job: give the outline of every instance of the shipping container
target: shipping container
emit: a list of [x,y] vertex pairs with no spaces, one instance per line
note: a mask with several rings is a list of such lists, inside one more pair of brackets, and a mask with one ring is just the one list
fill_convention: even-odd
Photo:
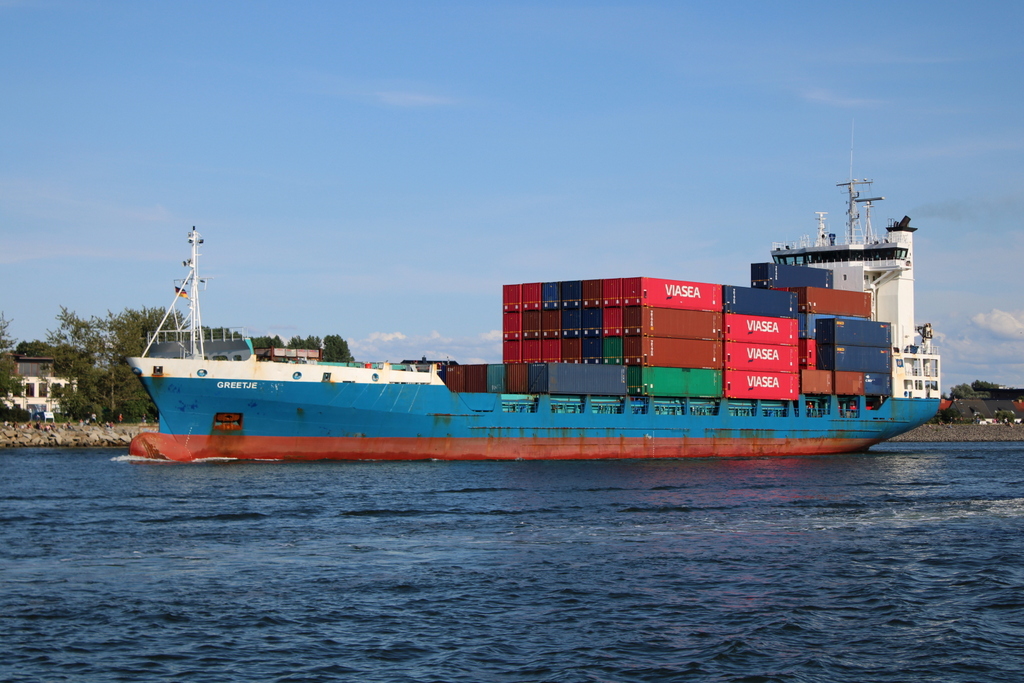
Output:
[[542,362],[561,362],[562,339],[541,339],[541,358]]
[[541,324],[542,312],[539,310],[524,310],[522,313],[522,326],[523,330],[522,335],[523,339],[539,339],[541,336],[542,322]]
[[561,338],[561,324],[562,312],[559,310],[543,310],[541,313],[541,338],[546,339]]
[[522,286],[522,310],[540,310],[542,306],[542,283],[524,283]]
[[838,371],[868,372],[891,373],[891,348],[884,348],[817,344],[819,369]]
[[489,364],[487,367],[487,393],[506,393],[506,372],[504,364]]
[[603,308],[586,308],[581,311],[581,322],[582,336],[600,338],[603,334]]
[[830,314],[838,316],[850,316],[870,318],[872,314],[872,301],[870,292],[861,292],[813,287],[796,287],[789,290],[797,295],[798,306],[801,313],[807,313]]
[[723,334],[725,341],[756,343],[764,343],[782,345],[795,345],[798,340],[798,321],[794,318],[784,318],[755,315],[745,315],[726,312],[723,316]]
[[603,339],[600,337],[586,337],[581,340],[581,359],[583,363],[599,364],[603,364]]
[[615,364],[619,365],[623,364],[623,337],[604,337],[602,340],[604,364]]
[[577,338],[582,336],[581,321],[581,309],[575,308],[573,309],[566,309],[561,311],[561,325],[563,338]]
[[561,340],[561,362],[566,363],[578,363],[582,362],[582,339],[578,338],[566,338]]
[[837,395],[849,396],[854,395],[864,395],[865,389],[865,375],[863,372],[841,371],[834,372],[833,385],[834,393]]
[[774,372],[797,372],[799,368],[799,356],[797,347],[793,346],[773,345],[726,341],[723,346],[724,364],[725,369]]
[[718,340],[722,338],[723,317],[720,311],[699,311],[642,306],[630,306],[623,308],[623,333],[627,336],[655,336],[667,338]]
[[503,331],[505,340],[517,340],[522,338],[522,314],[517,311],[508,311],[503,314]]
[[602,312],[603,336],[622,336],[624,331],[623,326],[623,321],[624,309],[620,306],[614,307],[603,307]]
[[626,370],[624,366],[606,365],[594,365],[555,363],[530,364],[529,373],[530,393],[537,393],[612,396],[622,396],[626,394]]
[[653,337],[624,337],[623,348],[624,362],[629,365],[717,369],[721,369],[723,362],[721,341],[696,340]]
[[542,310],[552,310],[561,308],[560,293],[560,289],[559,282],[546,282],[542,284]]
[[723,373],[723,393],[726,398],[773,400],[796,400],[799,396],[799,385],[800,377],[799,373],[784,373],[758,372],[726,369]]
[[816,335],[816,327],[817,321],[826,319],[847,320],[866,320],[866,318],[847,316],[836,316],[829,314],[800,313],[797,317],[798,327],[799,329],[798,334],[801,339],[815,339]]
[[575,280],[573,281],[563,281],[559,283],[560,287],[560,294],[561,308],[566,309],[577,309],[582,307],[582,281]]
[[809,368],[813,369],[817,368],[817,347],[815,339],[799,339],[798,350],[800,361],[801,368]]
[[583,307],[588,308],[599,308],[603,306],[603,280],[598,279],[582,280],[582,295]]
[[542,362],[543,361],[541,340],[537,339],[527,339],[522,342],[522,363]]
[[891,324],[887,322],[879,322],[863,319],[847,319],[825,318],[816,321],[816,328],[815,339],[820,344],[878,347],[888,347],[892,346]]
[[722,299],[722,286],[715,284],[641,277],[643,278],[622,278],[623,306],[648,306],[689,310],[720,311]]
[[463,393],[487,393],[487,364],[475,364],[473,365],[451,365],[447,367],[444,380],[449,389],[454,392]]
[[751,263],[751,286],[755,288],[767,288],[780,289],[807,286],[825,288],[833,288],[833,271],[826,268],[820,268],[772,263]]
[[505,393],[518,394],[524,394],[529,393],[529,364],[525,363],[513,363],[505,365]]
[[864,374],[864,379],[865,395],[872,396],[892,396],[892,376],[888,373],[877,373],[869,372]]
[[607,278],[602,280],[603,307],[622,307],[622,283],[621,278]]
[[801,393],[809,395],[831,395],[833,392],[833,374],[831,371],[806,368],[801,370],[800,374],[801,380]]
[[724,313],[781,318],[795,318],[797,314],[797,298],[792,292],[725,285],[722,287],[723,309]]
[[523,362],[523,342],[516,340],[508,340],[503,342],[503,363],[516,363]]
[[520,311],[522,300],[522,284],[514,284],[512,285],[503,285],[503,301],[504,311]]
[[721,370],[657,367],[627,366],[627,385],[630,395],[639,395],[669,397],[720,397],[722,393],[722,374]]

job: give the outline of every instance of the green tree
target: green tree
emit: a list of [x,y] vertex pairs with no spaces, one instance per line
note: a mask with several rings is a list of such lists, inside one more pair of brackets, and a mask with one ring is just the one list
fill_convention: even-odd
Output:
[[328,335],[323,338],[323,360],[327,362],[352,362],[354,359],[345,340],[338,335]]
[[1016,416],[1013,411],[1007,410],[998,410],[994,413],[994,417],[997,422],[1012,423],[1016,420]]
[[[20,396],[23,388],[23,381],[16,372],[16,366],[10,354],[14,347],[15,340],[8,333],[10,321],[5,318],[2,312],[0,312],[0,399],[5,399],[8,395]],[[0,406],[4,401],[0,400]]]
[[293,336],[288,342],[287,347],[291,349],[321,349],[322,345],[322,340],[316,336],[303,337],[297,336]]
[[951,387],[950,392],[951,398],[960,399],[972,399],[989,398],[989,393],[985,391],[980,391],[975,388],[974,384],[978,384],[977,380],[976,382],[972,384],[961,384]]
[[971,388],[976,391],[981,392],[988,389],[997,389],[1001,387],[1001,385],[980,380],[976,380],[971,383]]
[[15,353],[28,356],[43,357],[52,355],[53,349],[48,343],[40,340],[32,341],[21,341],[15,349]]
[[284,342],[279,336],[275,335],[274,337],[264,336],[255,337],[251,338],[252,343],[254,348],[268,348],[272,347],[277,348],[281,348],[285,346]]

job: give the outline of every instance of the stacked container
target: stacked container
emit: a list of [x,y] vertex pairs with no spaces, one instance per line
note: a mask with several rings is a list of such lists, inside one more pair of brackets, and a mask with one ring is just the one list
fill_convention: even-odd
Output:
[[820,370],[833,372],[833,391],[838,395],[863,395],[880,396],[891,395],[892,343],[890,323],[845,317],[847,318],[821,318],[815,322],[815,337],[817,352],[817,365]]
[[731,398],[778,400],[795,400],[800,391],[797,309],[796,295],[789,292],[762,288],[723,286],[724,332],[724,396]]

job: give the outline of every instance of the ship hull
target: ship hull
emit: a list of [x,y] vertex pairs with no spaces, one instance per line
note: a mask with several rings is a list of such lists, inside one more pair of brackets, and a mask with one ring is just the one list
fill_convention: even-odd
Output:
[[[548,395],[531,397],[490,394],[458,394],[436,385],[251,382],[226,382],[192,377],[170,378],[143,377],[142,381],[161,411],[161,433],[143,433],[131,443],[133,456],[181,461],[221,458],[253,460],[543,460],[814,455],[858,451],[926,422],[937,410],[938,400],[890,398],[876,410],[840,411],[835,397],[830,397],[829,414],[810,416],[803,412],[804,400],[786,402],[784,414],[778,415],[778,405],[742,404],[746,414],[735,414],[735,404],[724,398],[714,406],[715,414],[658,414],[651,402],[641,415],[627,398],[618,414],[601,413],[605,405],[588,397],[569,397],[574,413]],[[525,403],[533,402],[530,412],[515,412]],[[239,417],[225,424],[224,415]]]

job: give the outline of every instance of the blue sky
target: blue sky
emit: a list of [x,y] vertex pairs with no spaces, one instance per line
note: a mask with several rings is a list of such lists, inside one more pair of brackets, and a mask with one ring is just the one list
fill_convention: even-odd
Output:
[[1024,307],[1019,276],[1024,258],[1024,133],[1023,6],[1018,3],[472,2],[191,2],[157,3],[0,0],[0,307],[17,339],[44,338],[62,304],[83,316],[169,303],[193,224],[204,234],[205,324],[246,327],[252,334],[341,334],[362,361],[448,355],[463,362],[500,360],[501,283],[641,275],[748,285],[750,262],[768,260],[770,244],[814,232],[814,211],[828,211],[833,231],[841,232],[845,207],[837,184],[850,175],[851,127],[855,138],[854,177],[874,179],[876,225],[910,214],[916,227],[917,318],[934,324],[943,353],[945,386],[978,378],[1024,387]]

